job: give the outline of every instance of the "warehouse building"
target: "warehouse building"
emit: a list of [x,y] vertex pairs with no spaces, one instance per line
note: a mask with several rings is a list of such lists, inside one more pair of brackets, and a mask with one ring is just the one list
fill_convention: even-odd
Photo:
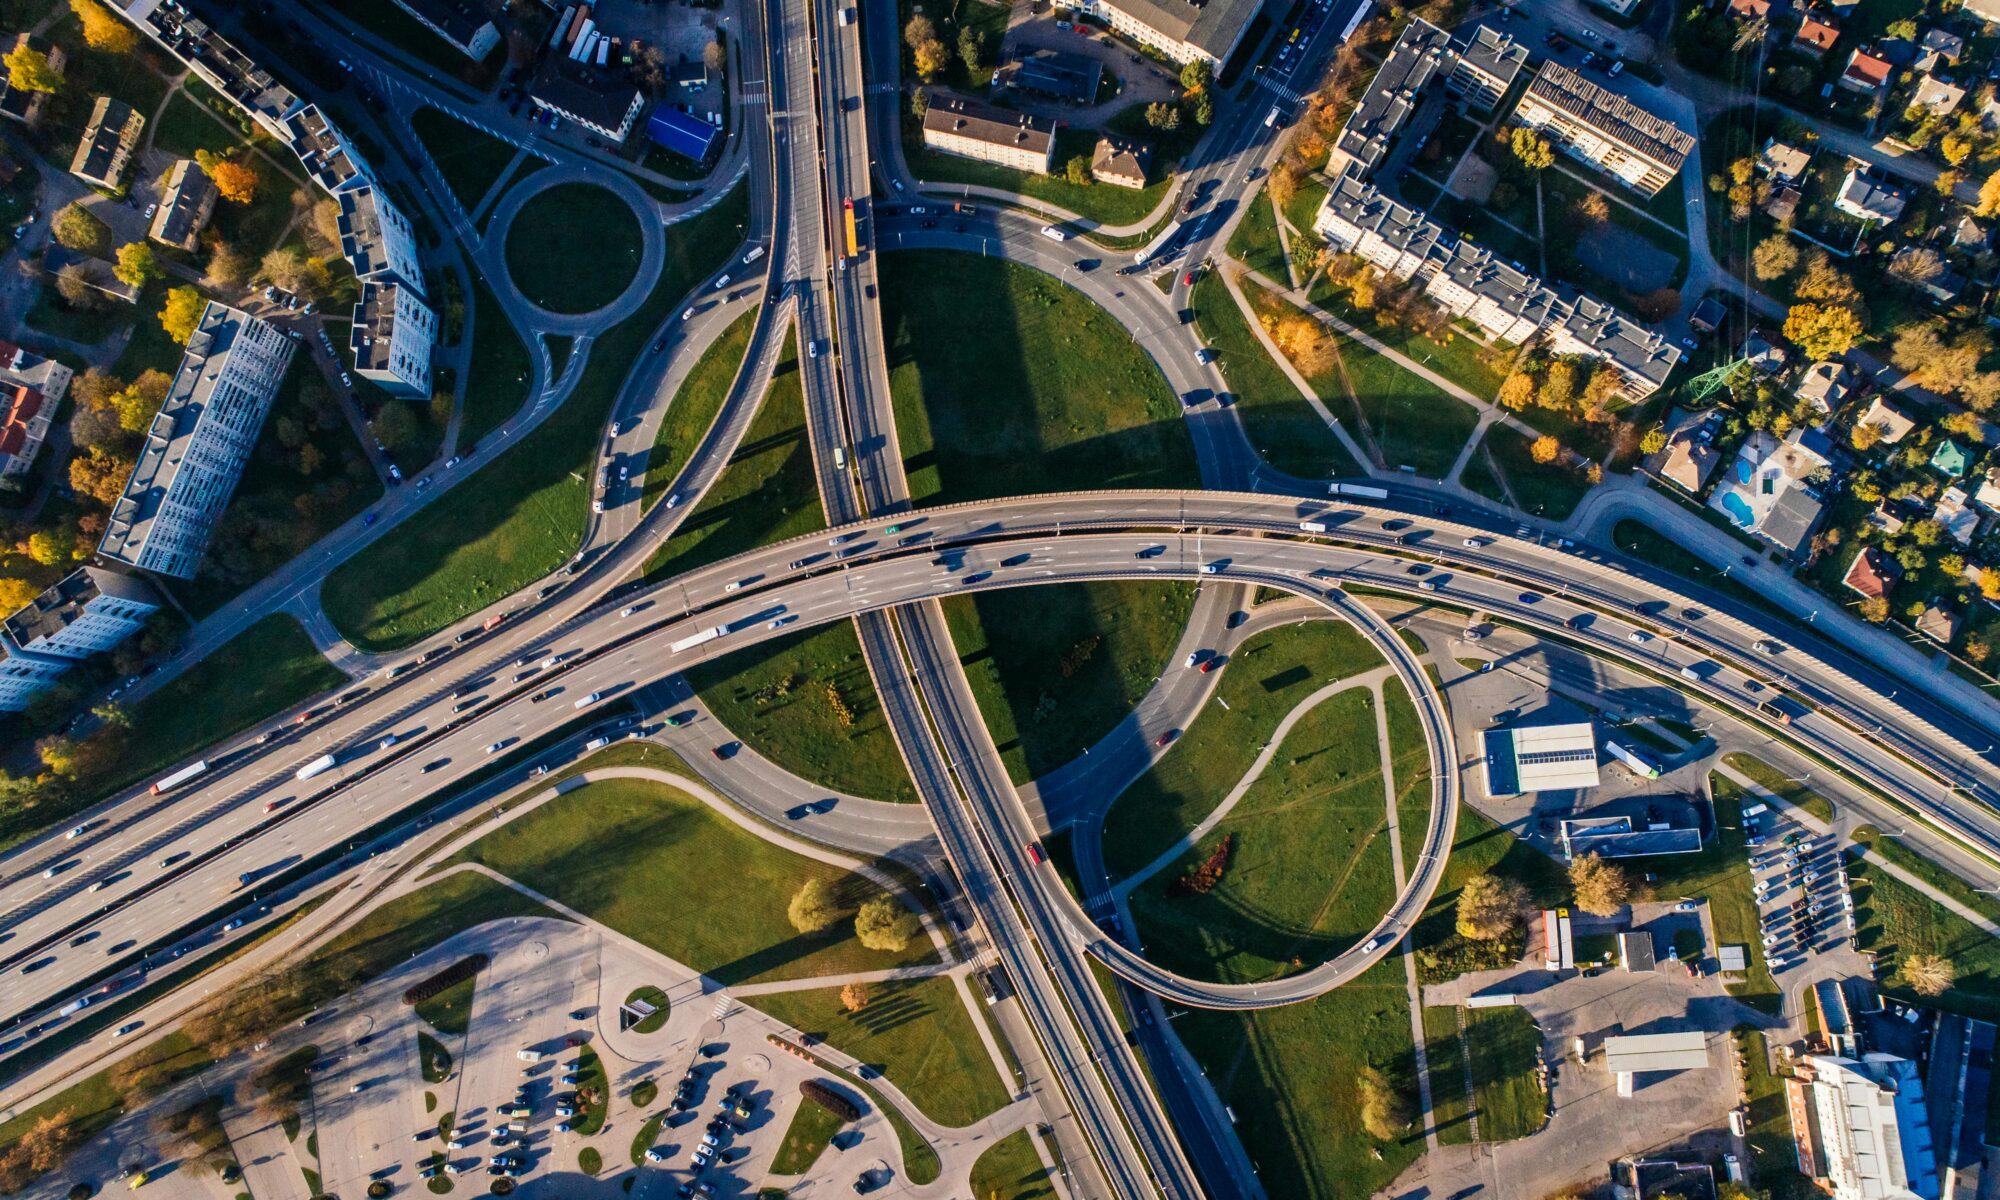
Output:
[[1937,1159],[1920,1071],[1916,1062],[1890,1054],[1869,1051],[1858,1058],[1835,1055],[1808,1055],[1803,1061],[1799,1083],[1810,1117],[1811,1146],[1800,1161],[1812,1160],[1835,1200],[1937,1200],[1941,1193]]
[[1618,1096],[1628,1098],[1634,1094],[1638,1075],[1704,1069],[1710,1066],[1706,1034],[1698,1031],[1610,1037],[1604,1041],[1605,1066],[1615,1076]]
[[1498,797],[1562,790],[1580,790],[1598,787],[1599,777],[1594,726],[1587,722],[1490,729],[1481,732],[1486,789],[1489,796]]
[[649,115],[646,135],[656,144],[697,164],[707,162],[721,141],[722,130],[713,123],[671,107],[659,106]]

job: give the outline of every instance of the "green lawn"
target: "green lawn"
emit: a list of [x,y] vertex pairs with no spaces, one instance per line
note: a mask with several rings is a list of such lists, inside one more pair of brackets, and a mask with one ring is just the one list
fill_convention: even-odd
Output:
[[[123,1097],[112,1085],[110,1068],[85,1077],[45,1101],[22,1110],[0,1125],[0,1145],[11,1145],[46,1116],[64,1117],[78,1144],[95,1137],[125,1112]],[[213,1065],[205,1053],[195,1047],[185,1035],[176,1030],[121,1062],[136,1059],[157,1069],[160,1079],[171,1084]]]
[[1028,1130],[1022,1129],[1009,1135],[985,1149],[973,1165],[970,1184],[973,1200],[1053,1200],[1057,1193],[1050,1181],[1051,1172],[1038,1155]]
[[1541,1031],[1531,1015],[1518,1007],[1468,1009],[1466,1013],[1474,1105],[1480,1124],[1480,1140],[1498,1142],[1529,1136],[1547,1124],[1547,1094],[1536,1077],[1542,1043]]
[[1733,751],[1723,757],[1724,765],[1747,777],[1760,787],[1778,797],[1784,804],[1798,808],[1830,824],[1834,818],[1834,808],[1828,798],[1806,785],[1794,782],[1782,772],[1749,754]]
[[758,315],[754,309],[741,314],[704,352],[684,380],[663,417],[643,472],[642,511],[663,498],[713,424],[743,363]]
[[472,344],[461,417],[458,446],[463,451],[517,412],[526,400],[533,367],[531,354],[484,279],[475,274]]
[[[1322,284],[1310,296],[1314,304],[1333,316],[1365,332],[1481,398],[1490,399],[1496,396],[1512,352],[1496,356],[1480,343],[1449,329],[1438,340],[1380,322],[1373,311],[1354,308],[1349,291]],[[1315,210],[1322,192],[1314,192],[1311,201]],[[1310,210],[1300,228],[1310,228]],[[1501,361],[1500,368],[1489,364],[1489,358]],[[1301,187],[1301,196],[1307,194],[1307,188]],[[1300,202],[1295,198],[1294,211]]]
[[933,1120],[948,1127],[966,1126],[1006,1105],[1009,1098],[953,981],[943,975],[923,979],[871,985],[871,1001],[858,1012],[848,1013],[840,1002],[840,987],[768,994],[749,1003],[788,1025],[818,1038],[876,1069]]
[[478,977],[472,976],[459,981],[436,995],[415,1004],[416,1015],[442,1033],[461,1036],[467,1032]]
[[[245,139],[234,118],[213,110],[203,101],[220,95],[197,81],[172,95],[158,119],[151,122],[150,131],[155,148],[178,158],[192,158],[198,149],[224,154]],[[230,106],[231,114],[239,112]]]
[[492,921],[518,917],[562,918],[555,912],[497,881],[472,873],[462,873],[436,882],[377,907],[310,958],[307,968],[316,979],[309,998],[322,1003],[407,962],[413,956],[464,930]]
[[[677,788],[642,780],[606,780],[572,790],[483,837],[451,860],[480,862],[660,952],[726,983],[805,978],[823,974],[915,964],[935,957],[928,940],[919,938],[900,954],[863,949],[845,921],[818,935],[800,935],[785,914],[790,896],[809,878],[832,882],[848,907],[856,906],[880,890],[861,877],[785,850],[736,826]],[[718,919],[710,903],[690,903],[702,897],[727,906],[727,919]],[[717,865],[727,863],[726,876],[715,875]]]
[[468,215],[472,213],[486,193],[497,183],[518,149],[437,109],[421,108],[412,114],[410,120],[425,150]]
[[1203,342],[1215,352],[1250,440],[1262,458],[1281,471],[1306,479],[1362,475],[1364,470],[1263,348],[1217,274],[1209,271],[1195,283],[1190,300]]
[[638,215],[621,195],[593,183],[565,183],[537,192],[521,207],[508,230],[505,249],[508,274],[526,299],[549,312],[588,314],[616,300],[632,282],[640,264],[644,244]]
[[[629,1004],[642,1001],[653,1006],[653,1013],[633,1025],[630,1032],[641,1034],[654,1032],[663,1027],[670,1015],[670,1006],[665,991],[657,985],[645,985],[632,991],[624,1003]],[[635,1101],[643,1107],[650,1101]]]
[[1187,622],[1197,590],[1190,584],[1140,581],[1102,581],[983,592],[944,600],[945,617],[981,712],[1015,784],[1030,781],[1077,757],[1120,724],[1163,672],[1181,668],[1169,658]]
[[[809,1171],[846,1122],[824,1107],[810,1100],[801,1100],[769,1169],[772,1175],[802,1175]],[[634,1162],[639,1162],[639,1155],[635,1153]]]
[[1288,282],[1284,249],[1279,237],[1276,215],[1267,193],[1260,187],[1246,203],[1249,207],[1227,246],[1227,253],[1249,269],[1263,274],[1280,284]]
[[635,315],[597,338],[577,386],[555,415],[471,479],[461,483],[328,576],[321,596],[327,612],[351,643],[370,652],[407,646],[549,574],[575,553],[585,525],[601,435],[620,387],[656,326],[698,281],[720,266],[735,249],[735,230],[745,218],[746,193],[740,185],[723,204],[676,226],[668,241],[668,263],[647,301]]
[[1707,898],[1716,936],[1722,944],[1744,944],[1749,965],[1744,981],[1729,985],[1730,993],[1749,1004],[1771,1012],[1779,1011],[1781,997],[1769,971],[1761,941],[1741,814],[1744,793],[1721,775],[1710,774],[1718,833],[1696,854],[1649,857],[1632,869],[1656,873],[1660,878],[1651,886],[1655,895],[1665,900],[1686,896]]
[[[1490,455],[1521,511],[1558,520],[1567,518],[1591,487],[1582,473],[1565,466],[1533,462],[1528,437],[1502,424],[1490,425],[1482,444],[1484,452]],[[1473,491],[1504,504],[1510,503],[1506,492],[1485,465],[1482,456],[1476,453],[1461,478]]]
[[1216,693],[1221,702],[1208,704],[1163,758],[1121,794],[1107,817],[1104,836],[1107,865],[1114,877],[1122,877],[1145,865],[1184,836],[1235,786],[1282,718],[1302,700],[1325,684],[1382,665],[1379,655],[1365,639],[1342,621],[1317,620],[1258,633],[1241,645],[1225,668]]
[[998,259],[939,251],[885,254],[881,260],[883,315],[896,426],[914,503],[918,505],[1087,488],[1200,486],[1195,457],[1175,399],[1157,368],[1118,322],[1079,293],[1032,269]]
[[2000,902],[1989,892],[1974,890],[1964,879],[1893,837],[1884,835],[1870,826],[1860,826],[1854,832],[1854,840],[1889,863],[1918,876],[1921,880],[1995,922],[2000,924]]
[[1473,1142],[1471,1122],[1472,1105],[1464,1057],[1465,1043],[1458,1029],[1459,1008],[1448,1006],[1425,1006],[1421,1010],[1432,1111],[1431,1120],[1440,1144],[1467,1145]]
[[589,1136],[603,1128],[609,1111],[610,1088],[606,1070],[600,1058],[589,1045],[585,1044],[577,1050],[576,1071],[578,1078],[577,1093],[580,1101],[576,1131],[579,1136]]
[[[1349,337],[1337,334],[1338,361],[1328,369],[1307,377],[1310,385],[1338,416],[1346,403],[1367,428],[1389,467],[1410,466],[1428,479],[1445,476],[1477,426],[1478,412],[1466,403],[1445,394],[1413,372]],[[1260,315],[1281,318],[1302,314],[1294,305],[1259,289],[1248,292]]]
[[653,1146],[668,1114],[664,1111],[647,1117],[634,1137],[630,1152],[630,1160],[634,1166],[641,1166],[645,1161],[645,1152]]
[[1502,967],[1520,958],[1526,930],[1501,942],[1475,942],[1460,937],[1455,930],[1455,911],[1458,895],[1469,878],[1489,872],[1526,884],[1536,905],[1552,905],[1570,895],[1566,874],[1560,865],[1468,805],[1460,804],[1455,838],[1444,876],[1413,933],[1412,942],[1417,954],[1419,979],[1426,983],[1442,982],[1469,971]]
[[1356,1117],[1358,1076],[1363,1066],[1373,1065],[1404,1093],[1414,1111],[1417,1092],[1408,1000],[1400,963],[1392,956],[1343,987],[1304,1003],[1246,1013],[1192,1011],[1174,1021],[1176,1030],[1236,1118],[1236,1129],[1268,1195],[1293,1200],[1347,1200],[1380,1192],[1424,1151],[1424,1141],[1416,1132],[1382,1144],[1364,1134]]
[[1406,874],[1416,870],[1432,808],[1432,776],[1429,745],[1415,706],[1406,687],[1398,679],[1384,683],[1386,722],[1389,733],[1392,775],[1395,791],[1403,859]]
[[1309,178],[1299,184],[1292,199],[1285,209],[1285,215],[1296,230],[1308,235],[1312,234],[1314,218],[1327,193],[1327,186]]
[[[1856,909],[1858,948],[1877,957],[1882,991],[1899,999],[1923,1003],[1985,1021],[2000,1020],[2000,941],[1931,899],[1929,895],[1890,876],[1871,863],[1850,855],[1847,863]],[[1900,982],[1899,967],[1907,956],[1918,953],[1937,954],[1949,960],[1956,969],[1956,983],[1940,997],[1921,998]]]
[[749,429],[724,470],[673,536],[647,563],[644,576],[651,581],[672,577],[768,544],[822,529],[827,525],[819,497],[805,415],[803,385],[794,350],[788,350],[775,369],[771,384]]
[[452,1057],[448,1049],[438,1039],[428,1032],[419,1030],[417,1034],[417,1044],[421,1076],[426,1083],[441,1084],[448,1079],[452,1066]]
[[885,721],[852,624],[842,621],[790,634],[689,667],[686,676],[718,720],[730,731],[783,768],[826,787],[856,795],[902,803],[915,803],[918,797]]
[[1772,1072],[1765,1034],[1743,1025],[1732,1034],[1736,1049],[1745,1062],[1745,1084],[1748,1131],[1746,1137],[1757,1165],[1755,1181],[1758,1188],[1768,1192],[1772,1200],[1818,1200],[1826,1195],[1797,1171],[1783,1075]]

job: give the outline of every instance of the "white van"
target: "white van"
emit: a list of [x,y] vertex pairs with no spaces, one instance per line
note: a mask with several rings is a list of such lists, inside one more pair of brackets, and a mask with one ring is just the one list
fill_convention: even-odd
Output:
[[1068,232],[1055,225],[1049,225],[1042,228],[1041,233],[1052,240],[1058,242],[1065,242],[1069,236]]
[[742,262],[746,264],[754,262],[763,257],[766,252],[765,247],[761,245],[756,245],[750,251],[743,256]]

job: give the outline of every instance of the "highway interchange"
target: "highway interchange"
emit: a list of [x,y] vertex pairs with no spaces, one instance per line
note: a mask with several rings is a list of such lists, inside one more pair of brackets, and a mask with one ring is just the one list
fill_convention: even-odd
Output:
[[[376,676],[350,704],[205,753],[215,770],[186,792],[126,797],[100,809],[73,841],[56,833],[0,859],[0,968],[10,972],[5,1019],[22,1020],[170,945],[184,929],[228,917],[258,882],[461,784],[509,750],[676,675],[692,661],[823,622],[856,618],[878,691],[965,898],[1014,983],[1112,1195],[1243,1192],[1221,1130],[1192,1131],[1184,1099],[1154,1096],[1083,960],[1086,950],[1127,980],[1177,1004],[1237,1008],[1295,1002],[1336,986],[1390,951],[1434,889],[1455,820],[1458,771],[1441,768],[1425,849],[1405,891],[1365,944],[1299,975],[1243,989],[1183,979],[1150,965],[1107,933],[1028,852],[1038,833],[981,724],[934,600],[961,591],[1091,579],[1155,578],[1276,587],[1314,597],[1370,634],[1416,698],[1438,764],[1462,761],[1428,676],[1352,591],[1358,588],[1471,610],[1618,660],[1751,722],[1780,687],[1791,722],[1776,732],[1987,855],[2000,860],[1987,714],[1952,713],[1841,649],[1613,554],[1553,545],[1507,518],[1473,511],[1442,519],[1420,490],[1398,488],[1387,505],[1348,504],[1261,467],[1232,409],[1211,400],[1186,411],[1208,491],[1045,495],[909,512],[891,408],[874,253],[834,266],[839,201],[875,191],[917,197],[895,133],[901,92],[863,84],[897,68],[893,5],[874,0],[859,27],[837,27],[825,0],[780,0],[752,8],[751,42],[767,44],[769,123],[744,122],[751,168],[753,241],[771,247],[750,354],[720,418],[671,490],[679,501],[637,516],[636,492],[596,522],[591,566],[551,600],[522,603],[496,631],[454,646],[393,681]],[[639,589],[621,583],[697,504],[746,430],[794,319],[800,340],[829,352],[801,357],[815,460],[831,529]],[[1123,321],[1179,394],[1228,390],[1172,313],[1188,301],[1178,272],[1166,302],[1147,280],[1114,272],[1132,257],[1039,237],[1040,218],[982,206],[962,230],[923,230],[906,218],[869,216],[874,244],[996,252],[1065,279]],[[1274,147],[1259,89],[1229,111],[1188,187],[1214,180],[1210,211],[1230,212]],[[618,405],[619,445],[644,453],[682,343],[641,361]],[[1343,4],[1296,62],[1319,61],[1347,20]],[[340,770],[301,784],[292,772],[327,751],[341,756]],[[671,642],[719,625],[730,633],[678,655]],[[1195,263],[1224,223],[1218,214],[1184,256]],[[1098,271],[1075,271],[1076,256],[1102,259]]]

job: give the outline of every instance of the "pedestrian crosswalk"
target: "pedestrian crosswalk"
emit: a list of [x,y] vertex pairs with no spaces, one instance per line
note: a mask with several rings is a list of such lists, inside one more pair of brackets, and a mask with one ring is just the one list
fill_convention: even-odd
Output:
[[719,994],[711,1011],[712,1019],[722,1020],[734,1009],[734,1002],[725,994]]

